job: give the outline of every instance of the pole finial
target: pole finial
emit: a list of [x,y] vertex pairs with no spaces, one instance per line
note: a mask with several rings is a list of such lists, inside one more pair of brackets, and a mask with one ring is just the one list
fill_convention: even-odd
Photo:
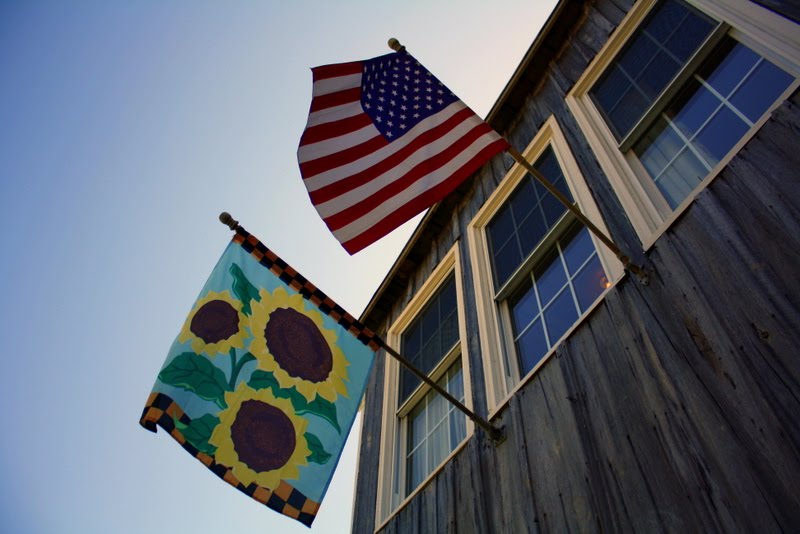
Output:
[[397,52],[401,52],[405,51],[405,46],[401,45],[401,43],[395,38],[393,37],[388,40],[388,46],[392,49]]
[[230,229],[235,231],[239,225],[239,221],[235,220],[228,212],[222,212],[219,216],[220,222],[224,224],[230,228]]

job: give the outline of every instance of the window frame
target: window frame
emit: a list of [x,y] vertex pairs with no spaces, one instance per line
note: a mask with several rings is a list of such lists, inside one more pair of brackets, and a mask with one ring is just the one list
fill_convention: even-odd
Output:
[[[548,351],[531,371],[521,377],[513,343],[513,334],[510,313],[507,305],[498,303],[498,299],[507,299],[512,291],[554,245],[557,239],[564,234],[576,219],[570,212],[566,212],[502,286],[495,290],[487,231],[488,224],[505,204],[522,180],[529,176],[527,171],[520,163],[515,163],[468,225],[468,241],[473,272],[480,342],[490,418],[497,414],[516,391],[526,383],[552,355],[562,340],[568,336],[602,300],[611,287],[623,277],[624,269],[612,252],[590,232],[599,260],[611,284]],[[597,206],[555,117],[551,116],[543,125],[523,153],[525,160],[534,164],[549,147],[553,151],[574,200],[583,213],[607,236],[608,231]]]
[[[407,399],[398,407],[398,399],[401,363],[385,353],[382,421],[376,506],[376,533],[416,496],[467,443],[474,433],[474,423],[467,417],[465,437],[450,452],[426,477],[420,484],[397,502],[394,488],[399,487],[401,492],[406,485],[405,468],[407,452],[407,416],[424,398],[431,388],[422,382]],[[464,393],[464,405],[472,409],[471,381],[470,377],[466,326],[460,258],[457,241],[440,262],[389,328],[386,335],[388,346],[399,347],[403,334],[441,288],[450,275],[454,276],[455,283],[459,340],[428,375],[436,382],[460,359]]]
[[794,82],[772,103],[768,109],[674,210],[670,206],[631,148],[635,139],[641,138],[642,126],[652,117],[653,111],[648,111],[639,123],[622,141],[618,141],[593,101],[589,93],[656,4],[658,0],[639,0],[622,21],[566,97],[566,101],[631,222],[645,250],[649,249],[662,234],[679,218],[681,214],[767,121],[773,111],[785,101],[800,85],[800,34],[797,24],[747,0],[683,0],[717,21],[719,25],[657,100],[653,107],[663,106],[682,88],[689,77],[722,37],[729,35],[795,77]]

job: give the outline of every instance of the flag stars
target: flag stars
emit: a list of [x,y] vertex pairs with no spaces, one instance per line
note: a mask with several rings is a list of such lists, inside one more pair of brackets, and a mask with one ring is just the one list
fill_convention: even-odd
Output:
[[407,55],[392,56],[391,61],[384,58],[379,61],[368,61],[364,69],[364,81],[362,85],[362,103],[364,111],[369,115],[387,140],[391,138],[395,139],[412,130],[422,120],[441,110],[457,99],[433,75]]

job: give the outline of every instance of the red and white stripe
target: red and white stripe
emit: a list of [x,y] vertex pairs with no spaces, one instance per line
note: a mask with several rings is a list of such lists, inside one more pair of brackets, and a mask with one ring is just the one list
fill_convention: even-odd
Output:
[[360,107],[362,62],[353,62],[313,68],[313,94],[309,119],[298,150],[300,170],[312,202],[331,231],[349,253],[353,254],[374,242],[447,195],[491,157],[509,146],[506,141],[459,100],[419,123],[397,140],[388,142]]

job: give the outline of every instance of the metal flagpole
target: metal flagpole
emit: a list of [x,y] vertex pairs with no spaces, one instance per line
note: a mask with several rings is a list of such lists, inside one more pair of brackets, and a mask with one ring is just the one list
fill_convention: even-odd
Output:
[[521,165],[531,174],[593,233],[618,259],[622,263],[624,268],[638,277],[640,282],[645,286],[649,281],[648,276],[645,270],[641,267],[633,263],[627,255],[623,254],[619,247],[582,213],[580,209],[565,196],[531,164],[530,164],[518,150],[513,147],[509,147],[507,151],[517,163]]
[[[504,434],[501,428],[494,427],[487,421],[476,414],[412,364],[412,363],[388,345],[384,340],[377,336],[375,336],[374,340],[380,348],[397,360],[401,364],[448,401],[456,408],[462,412],[480,427],[487,432],[491,440],[497,444],[501,443],[505,438]],[[219,221],[234,231],[239,227],[239,222],[226,212],[222,212],[219,216]]]
[[490,438],[497,444],[501,443],[505,438],[502,429],[495,427],[469,409],[421,371],[399,353],[387,345],[383,340],[379,338],[378,343],[384,350],[424,382],[466,415],[474,422],[487,432]]
[[[531,174],[552,194],[612,252],[622,264],[624,268],[637,276],[640,282],[644,285],[649,284],[649,277],[645,270],[631,261],[629,256],[623,254],[620,248],[593,223],[586,217],[578,207],[562,194],[559,190],[525,159],[523,155],[511,145],[506,138],[509,145],[507,151],[511,157]],[[401,45],[397,39],[391,37],[388,42],[389,47],[397,52],[405,52],[405,46]]]

